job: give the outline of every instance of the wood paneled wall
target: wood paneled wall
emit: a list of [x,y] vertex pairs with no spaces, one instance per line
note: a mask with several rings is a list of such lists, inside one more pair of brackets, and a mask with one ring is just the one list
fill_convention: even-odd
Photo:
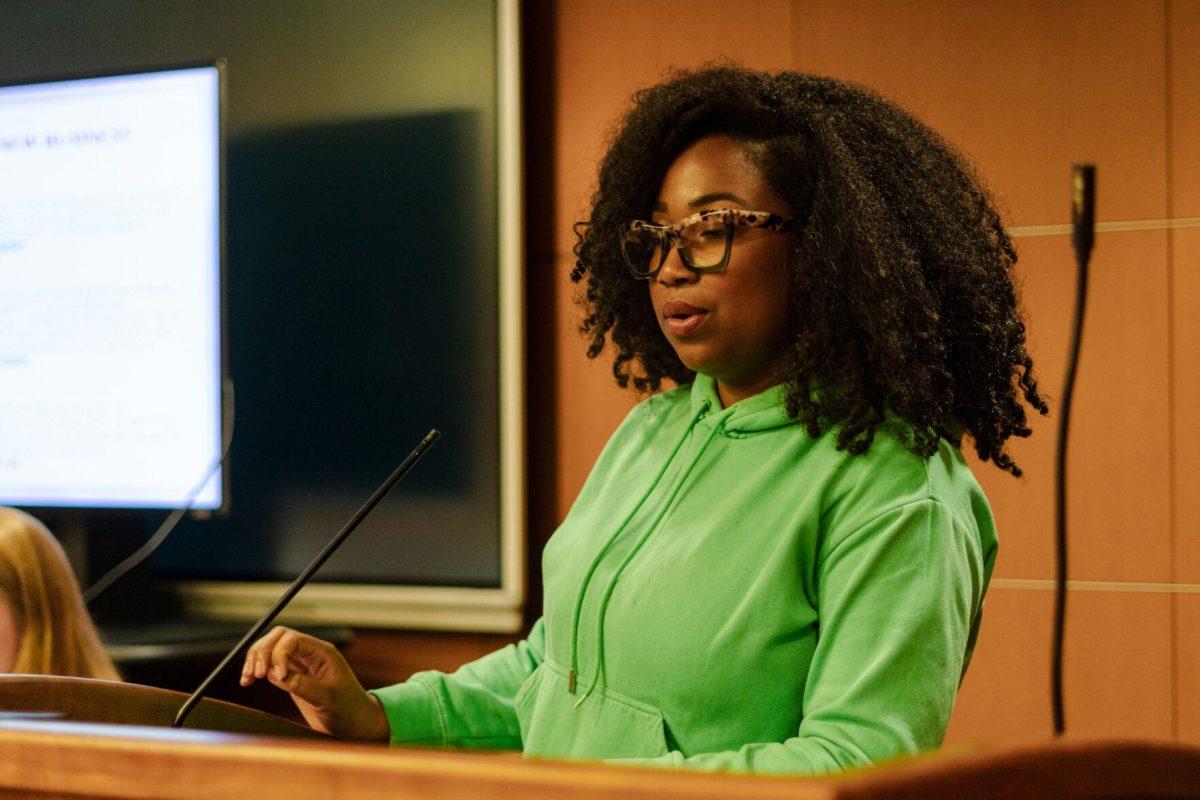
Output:
[[996,515],[1002,545],[977,652],[959,697],[948,740],[1002,743],[1050,735],[1049,689],[1054,443],[1076,272],[1069,237],[1069,175],[1073,162],[1097,163],[1099,223],[1071,431],[1068,515],[1072,544],[1066,675],[1068,731],[1174,737],[1200,743],[1200,448],[1191,445],[1200,419],[1200,4],[1197,0],[1091,0],[1087,2],[855,0],[688,0],[527,2],[526,52],[541,66],[528,87],[527,120],[538,140],[529,142],[531,330],[552,337],[541,344],[539,373],[553,401],[530,419],[531,456],[554,466],[536,469],[546,533],[564,516],[606,439],[638,398],[615,387],[608,359],[586,360],[570,272],[573,222],[584,217],[606,138],[633,91],[677,69],[724,57],[755,68],[811,71],[860,82],[899,102],[965,152],[989,182],[1019,248],[1018,272],[1037,376],[1055,414],[1045,419],[1033,412],[1033,438],[1010,442],[1010,452],[1027,474],[1018,480],[968,455]]

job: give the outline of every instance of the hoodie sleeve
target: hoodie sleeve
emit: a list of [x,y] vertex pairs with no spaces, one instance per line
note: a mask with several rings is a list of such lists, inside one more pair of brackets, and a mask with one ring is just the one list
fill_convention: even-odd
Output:
[[521,686],[544,659],[544,621],[540,617],[525,640],[504,647],[463,666],[451,674],[434,671],[418,672],[403,683],[369,691],[380,701],[388,720],[392,744],[499,749],[520,749],[523,744],[513,701]]
[[829,773],[938,747],[942,742],[964,666],[971,632],[981,604],[987,573],[978,538],[935,498],[914,500],[882,512],[847,535],[831,536],[819,556],[816,574],[820,634],[803,693],[803,717],[796,735],[781,742],[749,743],[736,750],[685,755],[678,751],[650,759],[613,759],[609,763],[690,768],[709,771],[809,774]]

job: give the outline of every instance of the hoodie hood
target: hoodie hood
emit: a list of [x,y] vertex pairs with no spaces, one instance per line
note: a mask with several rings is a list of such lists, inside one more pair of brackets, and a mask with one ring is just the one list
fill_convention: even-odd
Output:
[[[787,416],[785,398],[785,384],[781,383],[739,402],[728,408],[723,407],[716,389],[715,378],[698,372],[690,389],[690,403],[693,416],[716,418],[725,433],[735,438],[742,435],[762,432],[792,425],[801,425],[800,421]],[[964,431],[964,424],[953,415],[946,419],[946,426],[958,447]],[[886,407],[885,414],[888,421],[902,430],[910,427],[890,409]],[[819,390],[813,389],[812,400],[819,400]]]
[[[780,383],[758,394],[745,399],[728,408],[723,407],[716,389],[715,378],[698,372],[691,388],[690,401],[693,414],[716,418],[725,433],[732,435],[760,432],[790,425],[798,425],[800,421],[787,417],[785,405],[785,384]],[[700,411],[706,404],[709,409],[705,412]]]

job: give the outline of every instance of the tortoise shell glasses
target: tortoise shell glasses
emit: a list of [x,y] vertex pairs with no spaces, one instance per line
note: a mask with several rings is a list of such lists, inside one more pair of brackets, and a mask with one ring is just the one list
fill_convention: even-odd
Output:
[[642,220],[633,220],[621,235],[622,253],[631,272],[638,279],[652,279],[659,273],[672,248],[678,247],[683,263],[697,273],[717,272],[726,268],[731,254],[735,229],[740,228],[753,228],[784,232],[794,229],[795,220],[775,213],[740,209],[722,209],[698,212],[672,225],[663,226]]

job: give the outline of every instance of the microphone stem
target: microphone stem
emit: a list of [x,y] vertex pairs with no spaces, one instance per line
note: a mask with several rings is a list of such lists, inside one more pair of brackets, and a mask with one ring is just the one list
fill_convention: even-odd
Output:
[[181,728],[191,711],[200,701],[210,686],[232,662],[241,657],[249,647],[277,617],[294,597],[348,536],[407,472],[441,434],[434,428],[414,449],[305,569],[277,601],[228,654],[181,707],[172,724],[172,728]]

